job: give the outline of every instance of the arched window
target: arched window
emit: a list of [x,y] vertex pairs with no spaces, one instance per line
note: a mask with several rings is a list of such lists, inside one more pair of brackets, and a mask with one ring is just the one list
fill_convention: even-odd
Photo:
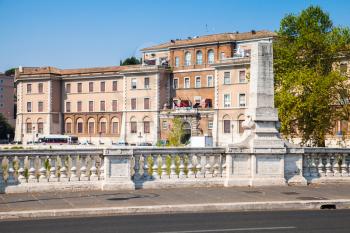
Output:
[[43,134],[44,132],[44,122],[42,118],[39,118],[37,121],[37,130],[38,134]]
[[185,55],[185,66],[190,66],[191,64],[191,53],[190,52],[186,52]]
[[106,134],[107,132],[107,119],[103,117],[101,119],[100,117],[99,124],[99,133],[102,134]]
[[32,131],[33,127],[32,122],[30,118],[29,117],[26,121],[26,133],[32,133]]
[[95,134],[95,119],[93,118],[89,118],[88,121],[88,134]]
[[223,132],[226,133],[231,133],[231,121],[229,116],[227,115],[226,114],[223,118]]
[[214,62],[214,51],[213,50],[209,50],[208,53],[208,64],[213,64]]
[[67,118],[65,121],[65,133],[69,134],[72,133],[72,120],[71,118]]
[[119,134],[119,119],[117,117],[113,117],[111,121],[111,133],[114,134]]
[[130,120],[130,133],[136,134],[137,132],[137,122],[135,117],[131,117]]
[[200,50],[196,52],[196,63],[197,65],[201,65],[202,63],[202,59],[203,61],[202,56],[202,50],[201,52]]
[[78,118],[76,122],[76,132],[79,133],[83,133],[84,131],[83,120],[82,118]]
[[143,130],[145,134],[148,133],[150,133],[150,118],[146,116],[145,118],[144,116],[143,123]]
[[238,116],[238,132],[239,134],[243,134],[244,130],[242,124],[244,122],[244,118],[245,118],[243,114],[242,114]]

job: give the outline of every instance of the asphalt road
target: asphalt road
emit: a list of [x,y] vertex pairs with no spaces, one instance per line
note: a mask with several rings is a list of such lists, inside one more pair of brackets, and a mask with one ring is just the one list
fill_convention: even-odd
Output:
[[75,233],[79,232],[86,233],[173,233],[193,233],[222,232],[233,233],[237,232],[262,233],[275,233],[279,232],[286,233],[296,232],[301,233],[346,233],[350,232],[350,210],[322,210],[318,211],[300,211],[268,212],[213,213],[155,215],[115,216],[82,218],[29,220],[0,222],[0,232],[12,233]]

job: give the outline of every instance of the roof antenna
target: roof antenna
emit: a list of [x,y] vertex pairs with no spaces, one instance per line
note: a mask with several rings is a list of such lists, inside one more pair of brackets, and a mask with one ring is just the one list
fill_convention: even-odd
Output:
[[206,33],[208,33],[208,25],[207,24],[205,25],[206,29]]

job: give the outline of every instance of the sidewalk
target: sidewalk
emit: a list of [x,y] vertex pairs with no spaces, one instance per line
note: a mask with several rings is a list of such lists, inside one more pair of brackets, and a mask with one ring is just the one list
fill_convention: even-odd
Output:
[[350,208],[350,185],[346,184],[339,184],[337,185],[330,185],[299,187],[259,187],[255,188],[243,187],[223,188],[225,187],[207,188],[195,188],[146,190],[124,191],[106,191],[43,193],[5,194],[0,194],[0,219],[33,218],[37,218],[79,216],[88,216],[122,214],[136,214],[190,212],[240,211],[255,210],[281,210],[304,209],[320,209],[322,205],[329,204],[335,204],[337,209],[344,208]]

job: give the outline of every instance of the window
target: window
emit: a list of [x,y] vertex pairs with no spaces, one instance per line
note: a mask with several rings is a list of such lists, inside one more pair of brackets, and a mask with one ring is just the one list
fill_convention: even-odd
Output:
[[2,103],[0,103],[0,108],[3,108],[4,106],[4,104]]
[[95,125],[93,121],[89,121],[91,122],[88,122],[88,133],[90,134],[94,134],[95,132]]
[[179,85],[179,81],[176,77],[173,81],[173,87],[174,89],[178,89],[179,87],[178,83]]
[[246,98],[245,94],[239,94],[239,107],[245,107],[246,105]]
[[38,91],[39,93],[43,93],[43,83],[39,83],[38,86]]
[[43,103],[44,102],[40,101],[38,103],[38,112],[43,112]]
[[77,86],[77,92],[80,93],[82,92],[82,83],[78,83]]
[[190,78],[185,78],[184,81],[184,88],[190,88]]
[[196,64],[198,65],[202,65],[203,61],[202,56],[202,52],[201,51],[197,51],[196,54]]
[[225,120],[223,121],[224,125],[224,133],[230,133],[231,131],[231,121],[229,120]]
[[224,107],[227,108],[225,107],[230,107],[231,105],[231,98],[230,94],[224,94]]
[[144,133],[150,133],[150,122],[148,121],[144,121],[143,125],[144,123]]
[[130,132],[135,134],[136,132],[137,134],[137,122],[133,121],[131,121],[130,124]]
[[38,132],[39,134],[43,134],[43,122],[38,122]]
[[32,123],[31,122],[27,122],[26,125],[26,133],[32,133],[32,128],[33,130],[32,126]]
[[33,93],[32,92],[32,84],[27,84],[27,94]]
[[222,52],[220,54],[220,59],[223,60],[225,59],[225,54],[226,53]]
[[117,122],[112,122],[112,133],[114,134],[118,134],[119,132],[119,123]]
[[131,81],[131,88],[133,89],[137,89],[137,81],[134,77]]
[[186,52],[185,55],[185,66],[190,66],[191,64],[191,53],[190,52]]
[[347,64],[345,63],[341,63],[340,66],[340,72],[342,75],[346,75],[347,73]]
[[112,86],[112,90],[114,91],[118,91],[118,81],[113,81]]
[[65,132],[69,134],[72,133],[71,128],[72,128],[72,124],[69,122],[66,123]]
[[70,102],[66,102],[66,112],[71,112],[71,103]]
[[214,51],[213,50],[209,50],[208,53],[208,64],[213,64],[214,62]]
[[105,101],[100,101],[100,111],[103,112],[105,111]]
[[207,87],[213,87],[213,76],[207,76]]
[[150,109],[150,99],[148,98],[144,98],[144,108],[145,110]]
[[162,128],[164,129],[168,129],[168,122],[166,121],[162,121]]
[[224,84],[230,84],[231,82],[230,72],[224,72]]
[[195,82],[195,88],[200,88],[201,86],[201,78],[200,77],[196,77]]
[[179,67],[179,57],[175,57],[175,67]]
[[67,83],[69,84],[66,84],[66,88],[65,89],[66,93],[70,93],[71,91],[71,84]]
[[147,77],[145,78],[144,79],[144,87],[145,89],[149,89],[150,86],[148,85],[150,85],[149,82],[150,81],[148,77]]
[[77,133],[83,133],[83,122],[77,122]]
[[77,112],[81,112],[82,110],[82,103],[83,102],[79,101],[77,103]]
[[105,134],[106,132],[106,122],[100,122],[100,133]]
[[93,92],[94,90],[94,83],[93,82],[89,82],[89,92]]
[[118,101],[116,100],[112,100],[112,111],[114,112],[118,111]]
[[136,110],[136,106],[137,108],[136,103],[136,98],[132,98],[131,101],[131,110]]
[[208,121],[208,129],[213,129],[213,121]]
[[27,112],[32,112],[32,103],[31,102],[27,102]]
[[101,92],[105,92],[105,82],[103,81],[101,82],[100,83],[100,90]]
[[194,99],[195,104],[199,104],[200,106],[201,102],[201,96],[195,96]]
[[239,83],[245,83],[246,81],[246,72],[244,70],[240,70],[242,71],[239,71]]
[[93,101],[89,101],[89,112],[93,112],[94,110],[94,102]]

